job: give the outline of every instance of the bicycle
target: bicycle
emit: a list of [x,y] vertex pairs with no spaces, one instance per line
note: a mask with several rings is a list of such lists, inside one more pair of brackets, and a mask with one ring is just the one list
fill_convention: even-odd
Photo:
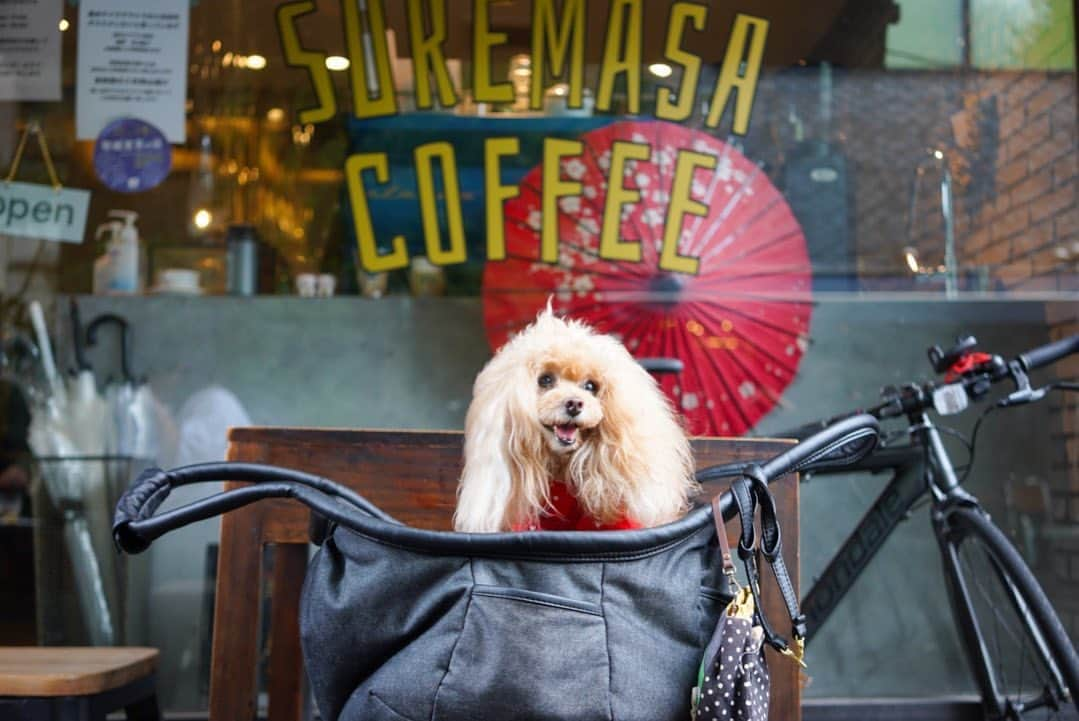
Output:
[[[949,429],[933,424],[929,412],[953,416],[986,399],[995,384],[1011,380],[1015,388],[985,411],[1040,401],[1053,389],[1078,390],[1079,384],[1062,382],[1032,388],[1027,374],[1079,351],[1079,335],[1030,350],[1011,361],[975,350],[975,338],[965,337],[947,352],[934,345],[928,353],[935,372],[946,375],[944,382],[912,383],[883,389],[880,405],[800,427],[785,434],[800,440],[855,414],[868,414],[880,421],[904,418],[908,427],[882,438],[877,448],[856,458],[841,453],[801,466],[804,474],[888,470],[893,475],[853,532],[846,539],[801,601],[808,643],[898,525],[919,501],[928,498],[933,531],[938,541],[949,600],[962,645],[975,679],[987,719],[1055,718],[1061,711],[1075,712],[1075,696],[1079,691],[1079,657],[1058,617],[1027,564],[977,500],[961,486],[971,472],[972,461],[963,471],[954,464],[941,438]],[[740,474],[746,464],[731,464],[704,469],[697,476],[702,482]],[[972,455],[983,416],[975,423],[970,445]]]

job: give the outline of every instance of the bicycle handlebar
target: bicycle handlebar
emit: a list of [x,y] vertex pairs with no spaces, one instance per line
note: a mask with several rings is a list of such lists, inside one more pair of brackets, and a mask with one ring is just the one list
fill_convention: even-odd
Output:
[[1068,338],[1036,348],[1019,355],[1017,359],[1023,370],[1028,371],[1050,364],[1062,358],[1079,351],[1079,333]]
[[[1027,371],[1048,365],[1079,350],[1079,334],[1068,338],[1038,347],[1022,353],[1011,363],[1006,362],[998,356],[990,356],[989,360],[966,372],[955,383],[960,383],[969,398],[976,400],[985,395],[991,385],[1008,378],[1017,382],[1028,383],[1023,375]],[[901,389],[882,393],[885,402],[866,411],[879,419],[891,418],[935,407],[934,391],[942,388],[942,384],[932,381],[924,384],[909,384]]]

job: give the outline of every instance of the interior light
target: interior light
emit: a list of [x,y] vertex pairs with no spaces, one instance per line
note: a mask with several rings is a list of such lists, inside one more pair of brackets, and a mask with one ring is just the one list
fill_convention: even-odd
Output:
[[193,220],[195,227],[201,230],[208,228],[212,221],[212,214],[204,208],[199,208],[194,215]]
[[530,55],[525,54],[519,54],[513,56],[510,61],[510,75],[518,77],[529,77],[532,75]]
[[214,53],[221,51],[222,44],[221,40],[214,40],[212,43],[211,48]]
[[348,58],[342,56],[332,55],[325,58],[325,66],[332,71],[344,71],[350,67],[350,62]]
[[70,26],[69,21],[65,18],[63,18],[59,21],[58,26],[60,31],[63,32],[68,30]]
[[253,54],[246,57],[246,67],[253,70],[260,70],[266,67],[267,62],[264,56]]
[[234,57],[233,53],[230,51],[224,54],[222,58],[222,65],[226,67],[230,66],[233,63]]
[[912,273],[919,273],[919,267],[916,248],[908,247],[904,249],[904,258],[908,267]]
[[285,117],[285,113],[283,109],[279,107],[275,107],[268,110],[266,114],[267,120],[273,123],[281,122]]
[[944,158],[944,154],[941,150],[937,149],[938,150],[935,150],[933,154],[936,159],[940,160]]
[[665,63],[653,63],[648,66],[649,72],[655,76],[661,78],[668,78],[673,72],[671,66]]

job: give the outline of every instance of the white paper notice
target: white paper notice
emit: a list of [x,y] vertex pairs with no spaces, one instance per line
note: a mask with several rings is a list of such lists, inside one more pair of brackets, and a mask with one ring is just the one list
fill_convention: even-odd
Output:
[[61,99],[61,34],[59,23],[62,17],[62,0],[0,0],[0,101],[52,101]]
[[119,117],[136,117],[159,128],[171,143],[183,143],[185,139],[185,113],[189,12],[189,0],[81,0],[79,4],[78,71],[76,94],[77,139],[93,140],[109,122]]

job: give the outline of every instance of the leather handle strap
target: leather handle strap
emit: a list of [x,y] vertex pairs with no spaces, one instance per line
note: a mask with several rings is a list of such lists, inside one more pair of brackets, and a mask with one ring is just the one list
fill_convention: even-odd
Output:
[[[790,643],[774,631],[764,612],[760,597],[757,550],[771,566],[792,623],[792,637],[799,645],[806,632],[804,615],[800,613],[790,576],[782,557],[781,534],[774,500],[767,488],[766,476],[759,466],[749,465],[731,487],[731,494],[740,517],[741,529],[738,552],[745,568],[765,640],[782,653],[790,653]],[[758,505],[761,510],[761,535],[759,549],[755,535],[754,522]]]
[[732,594],[736,594],[739,588],[736,578],[735,564],[734,564],[723,518],[721,506],[721,495],[717,494],[712,500],[713,518],[717,534],[718,543],[720,547],[723,571],[728,580],[729,588]]
[[[259,464],[222,462],[191,465],[169,471],[153,468],[144,471],[118,501],[112,530],[115,543],[120,550],[133,554],[145,551],[156,538],[174,529],[233,510],[265,498],[286,497],[296,499],[331,521],[348,524],[349,515],[360,513],[396,523],[397,521],[355,492],[321,477],[289,469]],[[225,491],[157,515],[158,509],[175,487],[197,483],[227,480],[254,484]]]
[[744,477],[751,479],[754,494],[757,499],[761,515],[761,536],[760,547],[761,553],[771,566],[792,623],[792,634],[798,638],[804,638],[806,633],[806,624],[804,616],[800,611],[796,594],[782,554],[782,535],[774,498],[768,489],[767,480],[760,466],[754,465],[746,469]]

